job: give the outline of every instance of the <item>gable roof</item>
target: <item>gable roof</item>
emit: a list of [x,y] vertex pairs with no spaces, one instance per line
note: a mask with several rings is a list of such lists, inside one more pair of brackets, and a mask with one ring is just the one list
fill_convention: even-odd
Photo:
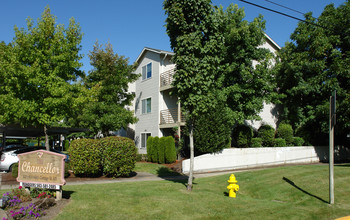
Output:
[[135,62],[138,63],[143,55],[147,52],[149,51],[152,52],[159,54],[164,54],[173,56],[174,54],[175,56],[175,53],[168,51],[162,50],[146,47],[145,46],[137,58]]

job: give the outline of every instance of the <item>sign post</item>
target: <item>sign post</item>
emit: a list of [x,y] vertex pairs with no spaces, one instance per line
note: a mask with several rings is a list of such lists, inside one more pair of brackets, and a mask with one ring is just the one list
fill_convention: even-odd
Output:
[[329,132],[329,198],[329,202],[330,204],[334,204],[334,127],[336,119],[336,90],[334,90],[331,97],[330,98],[330,113]]

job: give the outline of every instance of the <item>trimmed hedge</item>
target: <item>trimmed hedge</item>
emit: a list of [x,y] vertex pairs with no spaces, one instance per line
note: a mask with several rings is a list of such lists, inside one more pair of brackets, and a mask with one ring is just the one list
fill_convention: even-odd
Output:
[[159,162],[158,152],[159,146],[159,136],[158,138],[157,136],[153,138],[152,147],[152,151],[151,149],[152,155],[151,154],[152,159],[152,162],[157,163]]
[[252,138],[251,143],[251,147],[254,148],[262,147],[263,145],[262,146],[263,141],[262,138]]
[[176,161],[177,155],[175,145],[175,141],[173,137],[169,136],[168,137],[164,137],[165,141],[165,159],[166,163],[172,163]]
[[265,124],[263,126],[262,124],[258,130],[258,138],[259,136],[262,140],[262,146],[267,147],[272,147],[274,146],[275,130],[271,125]]
[[277,137],[285,139],[286,143],[286,145],[291,146],[293,143],[293,129],[291,125],[289,124],[282,123],[278,126],[277,131]]
[[11,174],[13,178],[17,178],[18,176],[18,163],[16,163],[12,165],[11,170]]
[[153,137],[151,136],[149,136],[147,140],[147,148],[146,146],[147,150],[147,160],[148,162],[152,162],[152,158],[153,150],[152,152],[153,148]]
[[72,141],[68,151],[70,156],[70,160],[69,164],[75,175],[79,176],[88,177],[100,176],[104,174],[111,177],[127,176],[131,173],[135,166],[137,149],[134,143],[131,139],[123,137],[113,136],[99,139],[78,139]]
[[100,145],[99,140],[95,139],[77,139],[72,141],[68,150],[70,157],[71,168],[73,169],[75,175],[88,177],[89,176],[97,176],[102,175],[102,153]]
[[286,143],[285,139],[281,138],[275,138],[274,143],[275,147],[283,147],[287,146]]
[[166,142],[165,137],[161,137],[160,139],[159,137],[158,153],[158,163],[163,164],[165,163],[165,152]]
[[251,127],[246,125],[237,125],[233,130],[233,135],[235,142],[236,140],[237,147],[242,148],[246,148],[250,146],[253,135],[253,131]]
[[104,176],[112,177],[129,176],[132,171],[135,167],[137,150],[134,143],[130,138],[115,136],[111,136],[100,139],[99,144],[103,151],[103,164],[102,162]]

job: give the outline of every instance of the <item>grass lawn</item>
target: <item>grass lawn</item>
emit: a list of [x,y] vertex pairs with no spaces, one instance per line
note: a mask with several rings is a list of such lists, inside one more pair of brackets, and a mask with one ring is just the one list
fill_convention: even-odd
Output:
[[[320,165],[287,166],[254,171],[240,172],[235,173],[240,188],[235,199],[227,197],[227,182],[229,174],[219,176],[195,179],[193,192],[186,192],[185,181],[165,181],[135,182],[91,185],[69,186],[63,186],[64,195],[70,195],[71,202],[65,207],[56,219],[330,219],[350,215],[350,164],[335,166],[335,205],[329,206],[328,201],[328,165]],[[156,167],[146,169],[155,170],[160,170]],[[142,164],[142,172],[145,169]]]

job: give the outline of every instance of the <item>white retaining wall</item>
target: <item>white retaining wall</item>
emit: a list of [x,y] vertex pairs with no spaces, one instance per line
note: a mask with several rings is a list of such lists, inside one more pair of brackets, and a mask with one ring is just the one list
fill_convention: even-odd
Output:
[[[227,170],[231,170],[245,168],[262,167],[275,165],[299,163],[314,163],[328,160],[329,148],[327,147],[317,147],[311,146],[309,147],[278,147],[256,148],[228,148],[219,153],[207,154],[195,157],[194,162],[194,172],[222,171]],[[348,159],[350,156],[349,149],[339,147],[335,149],[335,159],[338,160]],[[190,164],[190,160],[189,159],[182,161],[182,173],[189,173]]]

